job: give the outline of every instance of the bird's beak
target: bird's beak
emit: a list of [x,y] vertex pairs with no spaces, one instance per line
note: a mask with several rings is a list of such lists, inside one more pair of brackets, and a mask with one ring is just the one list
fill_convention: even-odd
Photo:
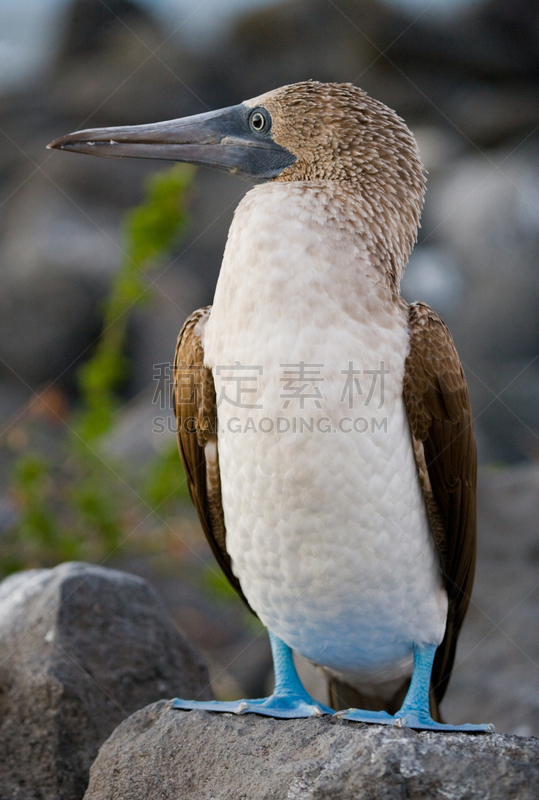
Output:
[[145,125],[91,129],[74,132],[51,142],[47,148],[64,150],[106,157],[123,157],[148,158],[186,162],[220,168],[256,181],[264,181],[276,176],[295,161],[296,157],[285,148],[273,141],[270,134],[262,136],[250,130],[248,119],[253,110],[241,104],[219,110],[188,117]]

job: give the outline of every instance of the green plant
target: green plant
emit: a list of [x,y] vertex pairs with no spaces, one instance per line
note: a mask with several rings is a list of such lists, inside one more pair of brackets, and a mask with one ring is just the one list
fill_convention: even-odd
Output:
[[118,407],[117,390],[126,376],[128,365],[124,352],[127,327],[132,311],[146,303],[150,294],[147,279],[153,265],[172,248],[185,228],[187,220],[186,195],[194,174],[193,168],[186,165],[176,165],[170,169],[152,176],[147,183],[147,196],[143,203],[127,213],[124,223],[124,257],[113,281],[105,304],[103,331],[94,354],[80,369],[79,377],[82,411],[76,425],[76,431],[85,443],[93,442],[109,430]]
[[139,474],[134,473],[130,465],[110,456],[105,447],[107,437],[118,418],[122,406],[120,393],[130,367],[125,351],[128,322],[133,312],[152,296],[150,275],[164,256],[172,250],[185,230],[189,189],[195,172],[191,166],[176,165],[151,177],[147,184],[144,201],[127,214],[124,221],[123,256],[104,304],[102,333],[92,355],[78,372],[79,401],[75,410],[64,415],[61,435],[55,438],[54,447],[42,448],[46,420],[26,415],[24,436],[29,442],[12,466],[11,491],[17,511],[16,520],[0,543],[0,573],[5,574],[22,567],[49,565],[68,559],[100,560],[119,549],[130,532],[148,523],[154,512],[165,513],[168,507],[186,497],[185,478],[174,443],[165,449]]

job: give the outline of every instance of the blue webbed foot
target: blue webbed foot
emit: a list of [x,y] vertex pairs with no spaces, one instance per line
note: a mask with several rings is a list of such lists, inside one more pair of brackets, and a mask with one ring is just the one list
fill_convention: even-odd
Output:
[[418,730],[449,731],[456,732],[467,732],[471,733],[490,732],[496,731],[493,724],[475,724],[467,723],[459,725],[455,725],[436,722],[429,715],[425,715],[412,711],[405,713],[401,709],[395,716],[395,723],[397,727],[406,727]]
[[413,710],[407,711],[402,709],[393,716],[384,711],[379,712],[356,709],[348,709],[336,712],[333,716],[343,719],[374,724],[380,724],[411,728],[417,730],[423,730],[465,732],[475,733],[482,732],[494,732],[494,726],[490,724],[471,724],[453,725],[436,722],[427,714],[423,714]]
[[395,717],[384,711],[374,711],[351,708],[335,712],[333,716],[343,719],[359,722],[365,722],[374,724],[395,725],[396,723]]
[[377,724],[393,725],[397,727],[405,727],[417,730],[447,731],[477,733],[494,732],[495,728],[492,724],[471,724],[453,725],[436,722],[431,717],[429,711],[429,692],[432,667],[437,646],[431,645],[426,646],[414,648],[414,668],[409,689],[401,709],[392,716],[383,710],[378,712],[355,709],[349,709],[336,712],[335,716],[342,719]]
[[252,713],[279,718],[300,718],[333,714],[333,710],[314,700],[305,690],[296,671],[291,650],[288,646],[269,631],[275,670],[275,688],[273,694],[266,698],[250,700],[222,701],[187,701],[176,698],[169,703],[172,708],[190,710],[196,709],[216,712],[241,714]]
[[333,710],[319,703],[310,697],[305,691],[299,694],[291,693],[275,693],[266,698],[250,700],[222,701],[187,701],[175,698],[170,704],[172,708],[189,710],[196,709],[216,712],[241,714],[254,713],[271,717],[292,719],[333,714]]

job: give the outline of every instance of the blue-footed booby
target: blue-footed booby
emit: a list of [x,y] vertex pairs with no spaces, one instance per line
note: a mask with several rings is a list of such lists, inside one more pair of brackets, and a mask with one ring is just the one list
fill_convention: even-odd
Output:
[[154,124],[79,131],[56,140],[50,147],[95,155],[177,160],[221,168],[258,182],[240,202],[230,229],[213,305],[194,312],[184,324],[177,343],[175,400],[179,447],[194,504],[214,554],[231,583],[269,631],[275,666],[275,690],[269,698],[229,702],[173,700],[173,707],[295,718],[334,712],[308,695],[294,667],[293,650],[325,669],[330,684],[330,702],[342,719],[435,730],[488,731],[494,727],[483,724],[448,725],[441,722],[438,709],[450,676],[458,636],[470,598],[475,562],[476,453],[466,381],[450,333],[436,313],[423,303],[407,304],[399,294],[400,279],[417,235],[424,192],[424,172],[415,139],[398,114],[353,85],[308,81],[286,86],[226,109]]

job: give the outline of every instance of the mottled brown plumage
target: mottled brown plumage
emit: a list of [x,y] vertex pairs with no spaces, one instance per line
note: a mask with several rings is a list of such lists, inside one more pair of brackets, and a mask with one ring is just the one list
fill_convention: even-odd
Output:
[[440,556],[443,578],[449,601],[448,619],[444,639],[438,648],[433,670],[432,684],[437,700],[441,700],[447,687],[454,659],[457,640],[470,599],[474,577],[476,550],[476,486],[477,464],[472,415],[464,373],[450,333],[441,319],[424,303],[415,303],[409,308],[410,351],[406,364],[404,396],[414,443],[422,445],[428,475],[424,476],[422,458],[418,465],[434,536]]
[[208,317],[211,307],[205,307],[192,313],[184,324],[178,338],[175,355],[174,369],[173,405],[177,423],[177,438],[180,455],[186,474],[190,493],[206,537],[217,560],[231,584],[247,604],[238,580],[232,572],[230,559],[226,547],[226,533],[222,506],[217,444],[217,422],[215,389],[211,370],[204,366],[204,352],[201,340],[201,329]]

